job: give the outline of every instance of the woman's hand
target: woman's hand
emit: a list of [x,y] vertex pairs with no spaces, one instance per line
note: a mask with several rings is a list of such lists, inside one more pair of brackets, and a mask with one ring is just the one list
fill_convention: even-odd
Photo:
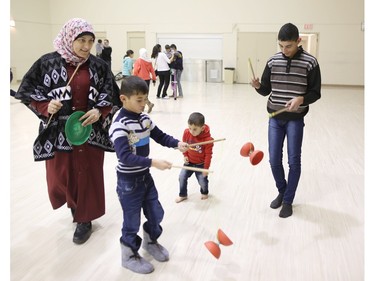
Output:
[[55,114],[60,110],[63,105],[59,100],[51,100],[48,105],[47,110],[49,114]]
[[86,126],[92,124],[96,122],[100,119],[101,113],[99,109],[95,108],[92,109],[88,111],[79,119],[80,121],[84,120],[82,124],[82,126]]

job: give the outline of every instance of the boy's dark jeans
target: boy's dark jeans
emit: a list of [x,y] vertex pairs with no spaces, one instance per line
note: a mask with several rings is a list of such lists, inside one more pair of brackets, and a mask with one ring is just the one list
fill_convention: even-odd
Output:
[[147,173],[146,175],[133,178],[131,177],[125,179],[122,175],[117,177],[117,194],[123,210],[123,220],[122,235],[120,240],[134,251],[138,251],[140,245],[139,240],[140,238],[137,234],[140,228],[141,218],[141,208],[146,218],[146,221],[143,226],[144,230],[148,233],[153,241],[156,241],[162,232],[162,228],[160,225],[164,215],[164,211],[158,199],[158,193],[152,177],[150,173]]

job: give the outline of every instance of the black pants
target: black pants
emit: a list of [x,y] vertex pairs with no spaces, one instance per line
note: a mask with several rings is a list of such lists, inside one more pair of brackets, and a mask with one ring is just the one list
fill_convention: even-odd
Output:
[[170,80],[170,70],[166,70],[168,71],[158,71],[158,75],[159,77],[160,83],[158,87],[157,93],[157,97],[160,98],[160,95],[162,91],[162,97],[166,97],[167,95],[167,90],[169,86]]

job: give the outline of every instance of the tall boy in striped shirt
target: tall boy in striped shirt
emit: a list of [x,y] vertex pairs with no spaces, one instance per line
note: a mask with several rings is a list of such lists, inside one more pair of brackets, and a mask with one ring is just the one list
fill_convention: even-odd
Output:
[[[301,173],[301,151],[304,127],[304,116],[309,112],[309,105],[321,98],[321,79],[320,68],[316,58],[305,51],[299,45],[301,41],[297,27],[290,22],[282,26],[278,34],[278,38],[279,46],[281,51],[270,58],[265,67],[261,80],[255,77],[251,80],[251,84],[259,94],[265,96],[269,95],[267,106],[268,113],[271,113],[286,107],[288,110],[269,119],[268,133],[269,153],[271,169],[278,191],[277,197],[271,202],[270,207],[276,209],[282,206],[279,216],[283,218],[291,216],[293,212],[292,206]],[[289,170],[288,177],[286,178],[282,161],[283,157],[283,145],[285,137],[287,138],[287,146]]]

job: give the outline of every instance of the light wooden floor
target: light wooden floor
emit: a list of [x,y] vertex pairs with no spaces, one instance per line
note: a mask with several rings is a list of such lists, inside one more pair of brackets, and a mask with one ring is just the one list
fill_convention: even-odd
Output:
[[[163,171],[152,169],[165,215],[162,225],[164,230],[159,240],[170,252],[170,261],[164,264],[155,261],[141,249],[140,254],[153,263],[156,270],[150,275],[139,275],[121,267],[121,254],[119,242],[123,214],[115,192],[116,176],[115,171],[116,159],[115,154],[107,153],[105,163],[106,201],[106,215],[93,222],[94,231],[88,242],[80,246],[71,243],[75,225],[66,206],[53,211],[48,200],[45,178],[44,162],[33,162],[32,144],[36,136],[38,121],[28,109],[12,98],[10,102],[11,124],[11,220],[10,267],[11,281],[44,280],[95,280],[212,281],[357,281],[364,278],[364,88],[338,87],[323,87],[321,100],[312,106],[306,120],[302,159],[302,174],[294,205],[294,215],[284,220],[278,217],[279,210],[270,209],[269,203],[277,194],[268,163],[266,98],[259,95],[248,85],[183,82],[185,98],[176,100],[155,100],[156,88],[152,88],[150,98],[155,104],[151,117],[161,129],[180,139],[189,115],[193,110],[202,112],[214,138],[226,138],[227,141],[215,143],[211,169],[215,172],[209,176],[210,199],[201,201],[196,178],[189,178],[189,200],[177,205],[174,200],[178,193],[178,169]],[[220,227],[235,244],[227,247],[221,246],[221,259],[215,259],[203,245],[208,240],[216,241],[216,233]],[[249,160],[240,156],[239,149],[247,141],[252,141],[256,148],[265,152],[265,159],[257,166],[250,165]],[[152,144],[150,157],[166,159],[179,166],[183,159],[178,151]]]

